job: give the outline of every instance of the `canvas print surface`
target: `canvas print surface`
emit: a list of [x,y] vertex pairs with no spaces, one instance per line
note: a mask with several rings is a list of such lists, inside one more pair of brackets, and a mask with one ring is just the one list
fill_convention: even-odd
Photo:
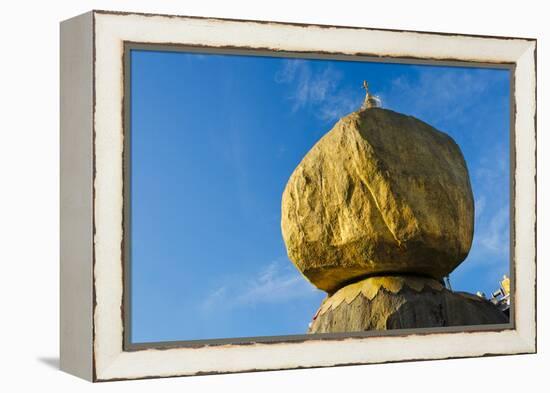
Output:
[[253,337],[299,335],[506,324],[510,314],[510,70],[503,68],[353,61],[189,52],[141,48],[129,50],[128,179],[130,186],[129,212],[126,219],[128,231],[131,344]]

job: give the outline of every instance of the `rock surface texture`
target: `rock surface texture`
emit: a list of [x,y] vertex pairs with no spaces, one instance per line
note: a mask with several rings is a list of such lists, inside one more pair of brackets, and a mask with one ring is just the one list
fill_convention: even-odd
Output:
[[460,292],[452,292],[446,289],[438,282],[432,279],[423,278],[391,276],[393,277],[372,277],[344,287],[323,302],[310,327],[308,333],[328,333],[417,328],[435,328],[440,327],[507,323],[509,318],[488,301],[476,296]]
[[[306,155],[290,177],[282,197],[282,232],[290,259],[309,281],[319,288],[331,294],[349,283],[370,275],[416,274],[439,279],[447,275],[464,260],[470,250],[473,234],[474,210],[473,198],[466,164],[458,146],[450,137],[418,119],[380,108],[370,108],[349,115],[341,119]],[[423,297],[429,300],[432,295],[429,290]],[[445,296],[445,301],[459,295]],[[358,307],[354,302],[350,307]]]

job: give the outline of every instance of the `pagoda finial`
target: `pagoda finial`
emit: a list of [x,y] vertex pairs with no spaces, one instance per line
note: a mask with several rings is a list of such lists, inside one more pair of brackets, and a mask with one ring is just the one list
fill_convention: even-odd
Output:
[[363,103],[361,107],[361,110],[377,107],[381,107],[381,101],[379,97],[374,95],[371,95],[368,90],[369,86],[368,82],[365,79],[363,82],[363,89],[365,89],[365,98]]

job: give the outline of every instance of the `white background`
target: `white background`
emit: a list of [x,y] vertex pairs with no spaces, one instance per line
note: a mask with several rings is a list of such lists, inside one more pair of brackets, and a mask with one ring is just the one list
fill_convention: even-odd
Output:
[[[550,65],[549,11],[544,9],[545,1],[421,1],[352,1],[342,0],[326,2],[214,0],[80,1],[36,2],[22,0],[4,3],[1,11],[0,94],[0,335],[0,392],[29,390],[64,391],[186,391],[292,392],[312,390],[338,392],[348,389],[376,392],[420,391],[471,392],[514,391],[548,391],[550,384],[550,344],[545,334],[548,324],[548,298],[546,260],[549,254],[549,212],[544,200],[548,198],[548,136],[544,125],[548,82],[545,71]],[[302,370],[91,384],[58,371],[59,177],[58,89],[59,79],[59,22],[92,9],[101,9],[264,20],[494,35],[533,37],[538,39],[538,355],[529,355]]]

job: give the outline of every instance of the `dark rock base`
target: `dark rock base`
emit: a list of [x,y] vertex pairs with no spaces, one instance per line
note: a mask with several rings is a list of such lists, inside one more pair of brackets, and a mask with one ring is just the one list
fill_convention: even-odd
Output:
[[508,323],[508,317],[488,300],[466,293],[449,291],[436,281],[428,279],[397,277],[377,277],[364,280],[341,289],[324,301],[310,326],[308,333],[328,333],[399,329],[424,328]]

